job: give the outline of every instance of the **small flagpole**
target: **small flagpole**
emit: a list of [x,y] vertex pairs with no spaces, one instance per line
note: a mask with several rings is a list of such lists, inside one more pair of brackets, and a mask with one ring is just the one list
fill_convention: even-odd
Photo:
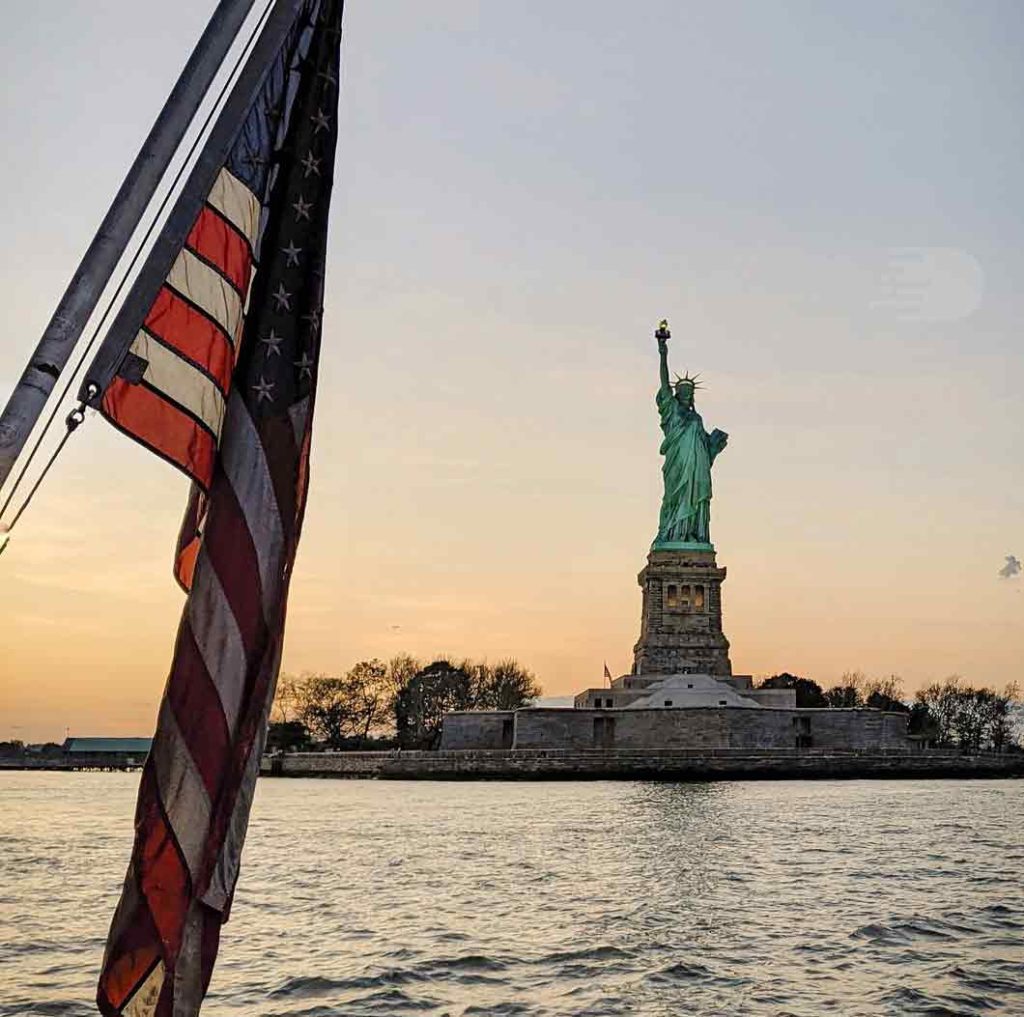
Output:
[[4,484],[45,406],[84,329],[213,80],[255,0],[221,0],[141,148],[49,322],[23,374],[0,417],[0,488]]

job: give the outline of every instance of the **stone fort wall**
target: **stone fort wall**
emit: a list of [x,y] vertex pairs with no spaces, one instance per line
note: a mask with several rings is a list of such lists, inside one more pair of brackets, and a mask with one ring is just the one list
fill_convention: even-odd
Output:
[[613,711],[557,708],[528,708],[510,713],[464,712],[445,715],[441,750],[498,749],[679,749],[698,750],[755,749],[911,750],[912,744],[907,735],[907,714],[862,709],[753,709],[711,707],[686,709],[642,709]]
[[528,780],[639,779],[690,780],[783,779],[1024,777],[1024,757],[1018,754],[965,756],[952,752],[884,750],[873,753],[818,749],[760,750],[708,750],[650,749],[639,751],[623,749],[525,750],[481,750],[284,754],[263,757],[261,774],[267,777],[458,780],[500,779]]

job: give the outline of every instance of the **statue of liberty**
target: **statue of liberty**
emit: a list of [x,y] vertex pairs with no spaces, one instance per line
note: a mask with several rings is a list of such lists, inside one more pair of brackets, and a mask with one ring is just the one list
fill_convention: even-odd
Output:
[[654,549],[684,546],[710,548],[710,502],[712,497],[711,466],[728,441],[728,434],[718,429],[708,434],[695,407],[694,396],[699,377],[678,377],[673,390],[669,378],[667,345],[670,334],[667,321],[662,320],[655,334],[660,357],[660,386],[656,398],[664,438],[659,451],[664,457],[663,471],[664,489],[658,533],[653,545]]

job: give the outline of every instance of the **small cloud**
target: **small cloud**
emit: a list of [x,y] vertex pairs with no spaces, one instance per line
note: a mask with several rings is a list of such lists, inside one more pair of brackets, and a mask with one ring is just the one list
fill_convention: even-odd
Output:
[[999,571],[999,576],[1004,579],[1011,579],[1017,577],[1022,571],[1022,563],[1015,555],[1007,555],[1005,559],[1005,563]]
[[877,296],[872,305],[875,310],[887,313],[902,321],[945,322],[963,320],[979,308],[984,292],[984,273],[976,258],[965,250],[941,247],[905,247],[889,249],[886,264],[881,276]]
[[393,632],[397,632],[401,629],[401,625],[397,624],[393,624],[389,626],[389,630]]

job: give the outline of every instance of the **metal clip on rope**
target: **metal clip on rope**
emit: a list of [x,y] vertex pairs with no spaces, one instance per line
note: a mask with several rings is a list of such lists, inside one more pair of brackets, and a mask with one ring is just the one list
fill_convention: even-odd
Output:
[[70,412],[65,420],[67,431],[69,434],[75,430],[85,421],[85,411],[88,407],[88,403],[96,397],[99,393],[99,387],[94,383],[90,383],[87,388],[86,399],[79,403],[79,405]]
[[[30,503],[57,458],[73,433],[85,421],[85,411],[88,407],[88,400],[94,399],[99,393],[99,387],[91,382],[86,391],[86,401],[83,401],[69,413],[66,419],[66,432],[51,455],[10,524],[4,528],[0,528],[0,532],[5,538],[0,546],[0,555],[5,550],[10,540],[10,534]],[[7,503],[2,506],[6,509]]]

